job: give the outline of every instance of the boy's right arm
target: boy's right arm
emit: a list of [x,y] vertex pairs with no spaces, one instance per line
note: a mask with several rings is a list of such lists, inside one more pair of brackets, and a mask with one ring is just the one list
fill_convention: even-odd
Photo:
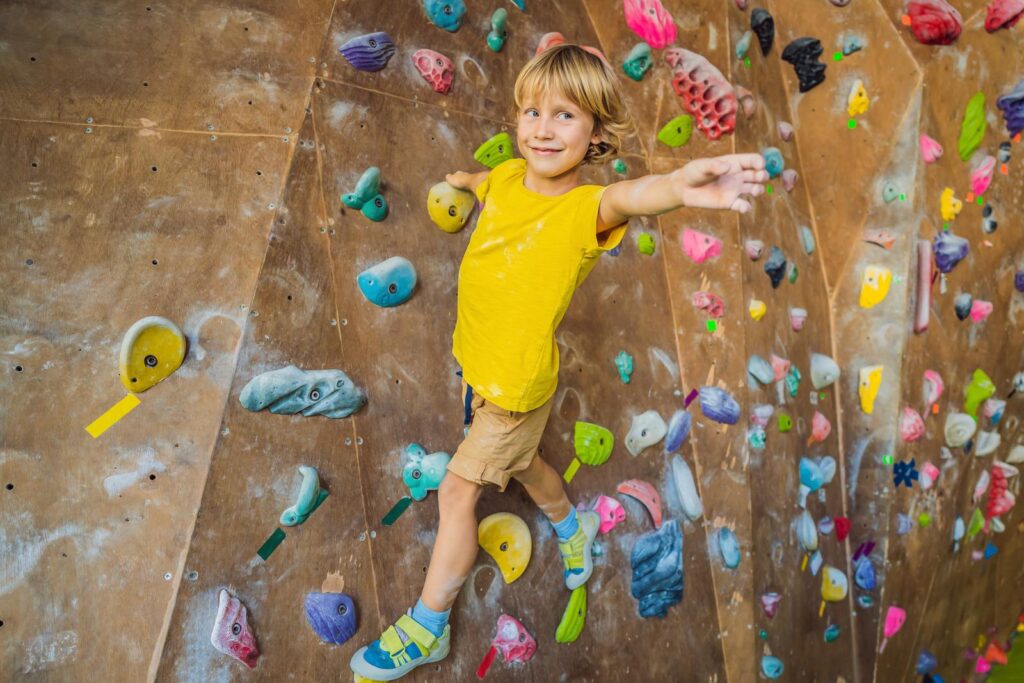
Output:
[[456,172],[446,175],[446,181],[455,188],[475,192],[478,186],[486,179],[490,172],[490,170],[477,173]]

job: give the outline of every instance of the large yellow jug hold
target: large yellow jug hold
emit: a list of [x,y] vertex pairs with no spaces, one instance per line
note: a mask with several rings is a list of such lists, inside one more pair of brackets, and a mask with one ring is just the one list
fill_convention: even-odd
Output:
[[506,583],[511,583],[521,576],[529,563],[532,552],[532,539],[529,528],[521,518],[511,513],[500,512],[485,517],[478,525],[478,543],[496,562]]
[[819,616],[823,613],[826,602],[837,602],[843,600],[847,596],[848,588],[848,579],[844,572],[830,565],[825,565],[822,570],[822,580],[821,591],[822,601],[819,610]]
[[890,269],[881,266],[869,265],[864,270],[862,275],[859,305],[865,308],[871,308],[880,303],[887,297],[892,281],[892,273]]
[[863,367],[859,373],[859,394],[861,407],[864,412],[869,415],[873,413],[874,405],[881,384],[884,367],[880,365]]
[[128,390],[134,393],[141,393],[173,374],[183,362],[186,351],[186,340],[181,330],[171,321],[159,316],[150,316],[137,321],[126,333],[123,339],[120,352],[119,367],[121,381]]
[[464,227],[474,209],[476,201],[474,194],[468,191],[458,189],[443,181],[434,185],[428,193],[427,206],[429,215],[432,221],[446,233],[456,233]]

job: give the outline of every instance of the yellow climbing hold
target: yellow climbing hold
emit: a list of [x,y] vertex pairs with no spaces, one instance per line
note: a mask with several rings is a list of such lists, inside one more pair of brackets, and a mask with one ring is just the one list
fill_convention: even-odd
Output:
[[750,316],[753,320],[758,321],[762,319],[766,313],[767,309],[765,302],[755,299],[751,299],[748,308]]
[[845,599],[848,591],[848,580],[846,574],[840,570],[830,565],[825,565],[822,570],[822,580],[821,591],[822,601],[819,611],[819,616],[824,612],[825,602],[837,602]]
[[870,265],[863,269],[859,305],[865,308],[871,308],[880,303],[885,299],[889,291],[893,277],[890,269],[880,266]]
[[581,633],[585,623],[587,607],[587,599],[586,584],[573,590],[565,611],[556,632],[556,641],[560,643],[573,643]]
[[430,218],[439,228],[448,233],[456,233],[463,228],[475,206],[475,197],[473,193],[455,188],[446,182],[441,182],[434,185],[428,193],[427,206]]
[[874,403],[880,388],[884,368],[880,365],[875,366],[868,366],[861,369],[859,373],[859,388],[858,386],[861,407],[864,412],[869,415],[873,413]]
[[119,370],[122,383],[131,392],[140,393],[150,388],[175,372],[185,358],[186,346],[185,337],[179,328],[171,321],[159,316],[151,316],[139,320],[129,328],[123,339],[120,353]]
[[940,203],[941,215],[944,221],[950,221],[956,218],[962,208],[962,201],[954,197],[954,190],[948,187],[941,193]]
[[513,513],[500,512],[485,517],[478,525],[478,543],[496,562],[506,583],[511,583],[522,575],[530,561],[532,552],[532,538],[527,524],[519,517]]
[[859,79],[855,81],[848,97],[848,113],[851,117],[867,113],[870,103],[866,90],[862,81]]

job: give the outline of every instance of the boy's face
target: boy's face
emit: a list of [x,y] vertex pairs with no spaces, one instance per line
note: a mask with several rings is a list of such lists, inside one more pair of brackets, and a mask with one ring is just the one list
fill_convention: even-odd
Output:
[[518,148],[532,171],[544,177],[557,177],[576,168],[584,158],[590,144],[600,142],[600,136],[594,134],[594,118],[592,114],[582,109],[557,92],[529,95],[523,102],[518,114],[517,139]]

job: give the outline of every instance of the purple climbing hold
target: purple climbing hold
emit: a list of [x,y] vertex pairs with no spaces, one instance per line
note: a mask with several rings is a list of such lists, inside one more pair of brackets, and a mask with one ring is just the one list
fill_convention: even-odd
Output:
[[341,644],[347,641],[355,632],[357,627],[355,606],[351,597],[343,593],[326,593],[312,592],[306,595],[305,608],[307,619],[310,625],[323,642]]
[[684,410],[679,410],[674,413],[669,422],[667,434],[664,443],[664,449],[665,453],[672,453],[678,449],[686,439],[691,431],[692,419],[691,415]]
[[395,46],[388,34],[384,32],[377,32],[359,36],[348,41],[340,47],[339,51],[352,66],[361,71],[373,72],[382,70],[396,51]]
[[680,602],[683,596],[684,582],[682,550],[683,537],[677,520],[670,519],[657,530],[640,536],[635,543],[631,552],[630,563],[632,568],[631,593],[639,602],[639,612],[642,617],[666,617],[669,607]]
[[1024,79],[1021,79],[1011,91],[1003,95],[996,100],[997,107],[1002,111],[1007,129],[1008,129],[1011,137],[1016,135],[1024,129]]
[[970,250],[968,240],[957,236],[950,232],[941,232],[936,236],[933,247],[936,268],[942,273],[949,273],[963,259],[967,256]]
[[789,43],[782,53],[782,59],[793,66],[799,80],[799,90],[802,94],[812,89],[825,80],[826,65],[820,62],[819,58],[823,51],[820,41],[812,37],[801,37]]
[[1024,293],[1024,270],[1020,270],[1015,273],[1014,284],[1017,291]]
[[704,386],[699,389],[700,404],[703,414],[710,419],[720,423],[732,425],[738,422],[740,414],[740,407],[737,401],[725,390],[715,386]]
[[778,246],[772,246],[768,258],[765,263],[764,270],[769,277],[773,288],[778,288],[785,276],[787,263],[783,252]]

